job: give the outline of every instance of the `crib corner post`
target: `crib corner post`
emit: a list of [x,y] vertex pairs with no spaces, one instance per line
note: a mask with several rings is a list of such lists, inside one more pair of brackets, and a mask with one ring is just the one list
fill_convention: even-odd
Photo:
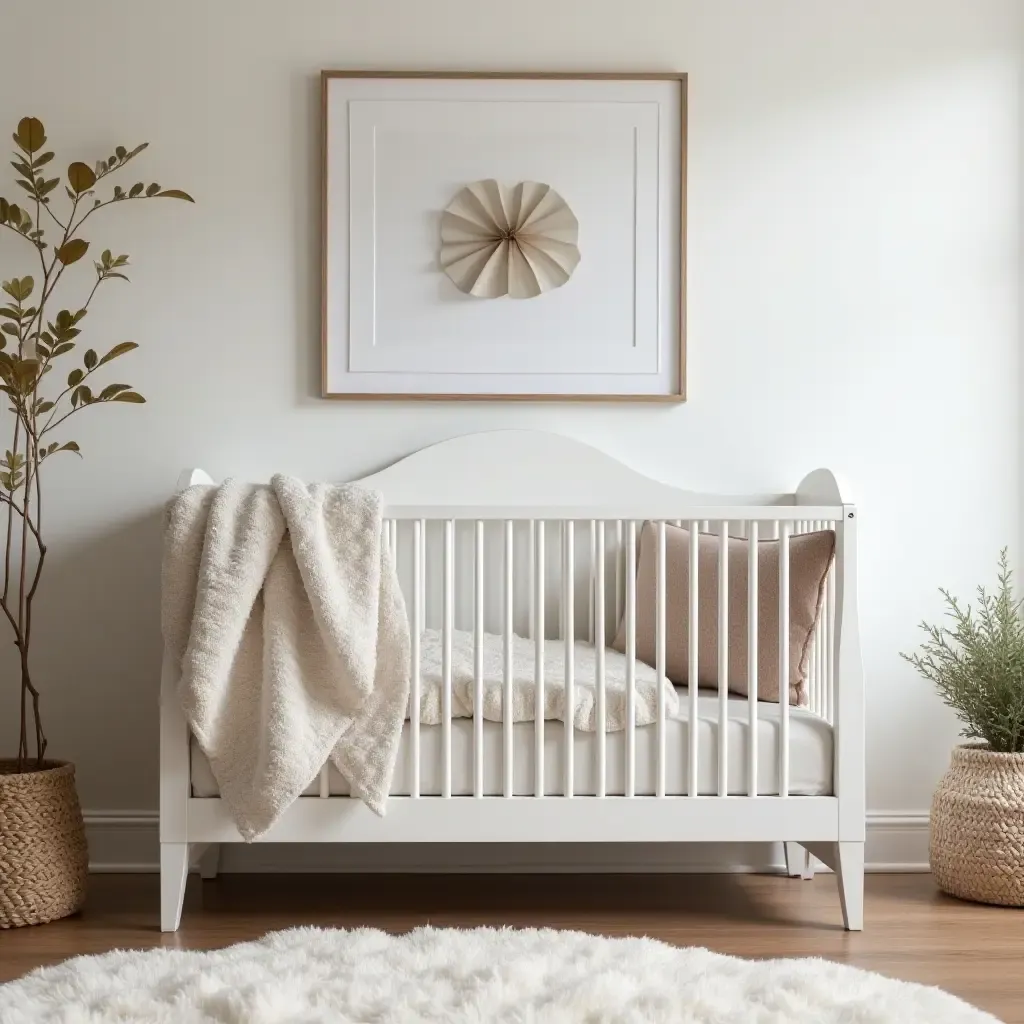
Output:
[[179,673],[170,655],[165,652],[162,671],[159,704],[160,726],[160,800],[159,823],[160,857],[160,923],[162,931],[176,931],[179,926],[188,871],[188,845],[187,814],[190,785],[189,730],[178,700],[176,689]]
[[836,623],[834,664],[837,670],[835,684],[835,713],[834,788],[839,803],[838,840],[864,843],[866,834],[866,787],[865,692],[858,617],[857,576],[857,512],[853,505],[843,505],[843,519],[837,525],[836,552]]
[[837,669],[835,688],[835,748],[834,755],[835,793],[838,799],[838,840],[835,845],[835,866],[845,928],[850,931],[863,930],[866,818],[866,765],[864,680],[859,631],[857,587],[857,509],[852,505],[843,505],[843,519],[837,524],[836,551],[836,626],[834,663]]

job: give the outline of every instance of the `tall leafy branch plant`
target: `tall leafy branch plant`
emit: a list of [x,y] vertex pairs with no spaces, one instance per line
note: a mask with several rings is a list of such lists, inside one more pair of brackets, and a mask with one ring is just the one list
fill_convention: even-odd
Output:
[[979,586],[977,610],[963,606],[946,589],[939,590],[946,601],[949,626],[920,625],[927,636],[918,653],[900,655],[935,685],[945,703],[952,708],[964,726],[962,733],[966,738],[983,740],[994,753],[1024,753],[1024,623],[1021,600],[1015,599],[1006,548],[1000,554],[997,592],[991,593]]
[[61,306],[55,295],[67,268],[84,259],[91,249],[81,229],[98,211],[120,203],[158,198],[194,201],[186,192],[141,182],[107,191],[105,179],[124,169],[148,147],[145,142],[130,150],[118,145],[113,154],[91,166],[78,160],[69,164],[63,182],[67,202],[58,210],[51,201],[63,181],[59,173],[51,177],[54,152],[46,148],[47,138],[42,122],[29,116],[18,122],[11,165],[17,173],[16,183],[28,196],[20,203],[0,199],[0,235],[15,234],[38,262],[38,271],[2,282],[5,304],[0,307],[0,390],[8,396],[14,436],[0,463],[0,520],[6,523],[3,548],[4,570],[0,608],[13,633],[20,664],[20,728],[17,759],[18,772],[42,768],[47,745],[40,712],[40,694],[29,670],[34,606],[47,554],[43,517],[43,466],[60,453],[82,454],[77,441],[66,439],[66,422],[84,409],[110,403],[144,403],[144,397],[130,385],[121,383],[95,384],[93,375],[138,346],[134,341],[121,341],[103,352],[88,347],[81,356],[81,364],[55,382],[50,381],[57,361],[78,352],[82,323],[100,287],[114,280],[125,280],[129,257],[106,250],[93,262],[96,277],[80,305]]

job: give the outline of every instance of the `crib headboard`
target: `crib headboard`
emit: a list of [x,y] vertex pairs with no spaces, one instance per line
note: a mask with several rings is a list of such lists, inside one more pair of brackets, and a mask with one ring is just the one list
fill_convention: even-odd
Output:
[[462,435],[430,445],[359,481],[382,492],[389,506],[434,505],[489,505],[511,508],[527,506],[584,507],[597,516],[603,507],[620,506],[624,497],[648,510],[666,502],[678,503],[682,497],[689,505],[760,505],[797,504],[794,493],[735,496],[701,493],[674,487],[642,474],[589,444],[555,433],[530,430],[499,430]]

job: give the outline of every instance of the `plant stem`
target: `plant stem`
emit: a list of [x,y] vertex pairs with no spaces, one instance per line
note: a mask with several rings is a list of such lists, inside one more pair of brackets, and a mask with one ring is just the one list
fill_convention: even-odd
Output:
[[[27,611],[27,589],[26,585],[28,553],[28,519],[30,514],[31,492],[28,476],[32,449],[31,438],[26,428],[25,452],[26,476],[21,535],[21,547],[18,580],[18,621],[21,638],[20,642],[22,682],[23,692],[31,685],[28,673],[28,648],[25,635],[25,622]],[[38,719],[37,721],[37,757],[38,755]]]
[[23,671],[27,686],[32,693],[34,718],[36,727],[37,763],[41,770],[47,742],[42,729],[39,706],[39,696],[28,675],[28,654],[31,639],[33,602],[39,585],[47,551],[41,537],[42,525],[42,497],[37,418],[33,407],[32,415],[33,429],[28,440],[32,456],[27,458],[27,464],[32,465],[36,496],[36,517],[34,525],[29,514],[28,497],[29,482],[26,478],[26,499],[24,521],[32,530],[38,547],[38,557],[32,582],[25,601],[26,613],[23,639],[25,655]]

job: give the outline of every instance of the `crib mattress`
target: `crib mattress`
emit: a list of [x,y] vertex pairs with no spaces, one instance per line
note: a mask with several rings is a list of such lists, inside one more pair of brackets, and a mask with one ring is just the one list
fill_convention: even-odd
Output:
[[[831,795],[833,791],[833,730],[826,721],[802,709],[790,707],[790,795]],[[684,689],[678,689],[678,707],[666,721],[665,794],[675,796],[689,793],[689,706]],[[706,694],[698,698],[698,794],[718,794],[718,695]],[[760,701],[758,708],[758,795],[778,795],[779,788],[780,707]],[[728,793],[735,795],[747,794],[748,708],[746,698],[738,697],[728,701]],[[473,720],[459,717],[452,722],[452,796],[473,795]],[[535,793],[534,754],[534,722],[518,722],[513,727],[513,774],[515,795],[529,796]],[[442,794],[442,728],[436,725],[420,726],[420,794],[425,796]],[[594,732],[574,731],[574,793],[579,796],[596,795],[598,737]],[[504,793],[502,724],[485,720],[483,727],[483,787],[486,796],[500,796]],[[657,726],[636,727],[635,793],[640,796],[655,795]],[[545,723],[545,794],[564,795],[564,727],[562,721],[550,720]],[[624,793],[626,740],[624,731],[606,733],[606,794],[620,795]],[[215,797],[219,793],[208,762],[193,737],[191,747],[193,797]],[[412,779],[410,724],[406,722],[390,792],[396,796],[410,795]],[[329,770],[329,792],[336,796],[350,795],[348,785],[332,765]],[[318,795],[319,780],[313,780],[304,795]]]

